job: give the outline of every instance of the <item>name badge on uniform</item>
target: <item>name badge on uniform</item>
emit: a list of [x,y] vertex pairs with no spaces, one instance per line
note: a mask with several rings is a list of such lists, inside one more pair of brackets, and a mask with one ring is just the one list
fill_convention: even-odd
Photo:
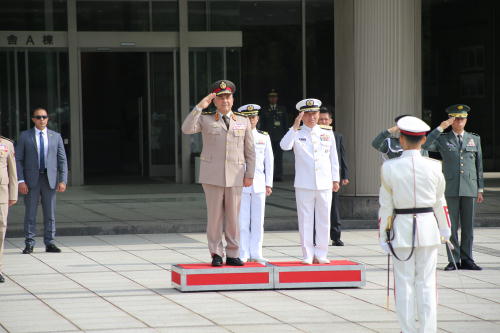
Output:
[[277,120],[275,121],[274,122],[274,126],[280,126],[281,124],[282,123],[278,120]]
[[468,147],[474,147],[476,146],[474,141],[472,138],[468,141],[467,146]]
[[260,145],[264,145],[266,143],[263,141],[257,141],[256,144]]
[[306,138],[299,138],[300,141],[306,141]]
[[329,141],[330,137],[330,136],[326,134],[322,134],[321,136],[320,134],[320,140],[323,141]]
[[246,124],[236,123],[233,128],[235,130],[242,130],[246,129],[247,125],[246,127]]

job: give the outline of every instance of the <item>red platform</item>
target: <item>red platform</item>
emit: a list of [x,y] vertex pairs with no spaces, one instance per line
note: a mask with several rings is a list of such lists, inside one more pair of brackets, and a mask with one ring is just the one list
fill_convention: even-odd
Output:
[[269,264],[274,266],[274,289],[280,289],[305,288],[344,287],[362,287],[366,284],[365,277],[365,265],[356,262],[347,260],[333,260],[328,264],[320,264],[306,265],[298,261],[282,262],[270,262]]
[[280,289],[303,288],[348,287],[361,287],[365,285],[365,265],[356,262],[347,260],[335,260],[328,264],[321,264],[305,265],[298,261],[282,262],[271,262],[266,265],[252,262],[248,263],[243,266],[232,266],[212,267],[209,263],[186,264],[173,265],[171,275],[172,285],[177,289],[184,291],[236,290],[255,289]]
[[182,291],[234,290],[257,289],[273,289],[273,268],[263,264],[253,263],[247,263],[243,266],[230,266],[214,267],[207,263],[193,264],[181,264],[172,266],[171,280],[174,287]]

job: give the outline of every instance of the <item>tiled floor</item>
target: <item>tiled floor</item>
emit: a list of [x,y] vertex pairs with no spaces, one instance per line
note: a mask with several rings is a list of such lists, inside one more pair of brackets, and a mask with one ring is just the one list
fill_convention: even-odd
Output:
[[[399,332],[392,299],[390,311],[386,310],[386,257],[378,247],[375,230],[343,231],[344,247],[330,248],[330,258],[346,258],[365,263],[367,268],[367,285],[361,289],[338,289],[181,293],[170,287],[170,264],[208,261],[205,234],[154,234],[58,237],[58,243],[64,252],[60,254],[44,253],[40,239],[33,255],[22,255],[23,239],[7,238],[4,266],[5,283],[0,285],[0,332],[187,332],[191,333],[230,332],[366,332]],[[444,248],[440,250],[438,276],[439,290],[438,325],[441,332],[500,332],[500,228],[476,229],[475,242],[477,250],[474,254],[483,271],[444,272],[440,269],[447,263]],[[279,261],[300,257],[297,232],[266,232],[263,252],[267,258]]]

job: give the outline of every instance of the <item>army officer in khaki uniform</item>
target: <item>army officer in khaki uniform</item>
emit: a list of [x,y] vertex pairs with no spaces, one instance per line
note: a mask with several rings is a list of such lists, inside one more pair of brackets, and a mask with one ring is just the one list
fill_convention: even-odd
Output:
[[2,262],[5,234],[6,234],[8,210],[10,206],[14,205],[17,201],[18,197],[18,187],[14,148],[13,144],[10,140],[0,136],[0,284],[5,281],[1,273],[2,271]]
[[[473,236],[473,226],[475,202],[479,203],[483,202],[483,190],[484,186],[481,144],[479,135],[464,131],[470,106],[459,104],[447,107],[446,111],[453,122],[444,122],[432,132],[442,132],[451,124],[452,130],[446,133],[442,133],[437,139],[431,140],[430,134],[423,148],[429,151],[440,152],[443,162],[443,171],[446,181],[446,189],[445,194],[452,225],[451,241],[454,247],[453,253],[448,250],[448,258],[449,264],[445,267],[446,271],[455,269],[452,256],[460,269],[481,270],[479,266],[475,264],[472,254]],[[458,230],[461,226],[461,239],[459,244],[458,237]]]
[[[243,186],[252,186],[255,166],[255,153],[251,126],[248,118],[233,114],[232,109],[235,86],[230,80],[221,80],[214,83],[210,94],[200,101],[185,120],[182,126],[183,133],[187,134],[202,133],[203,143],[200,168],[199,181],[202,185],[205,193],[207,206],[207,231],[208,245],[212,258],[212,266],[219,266],[223,264],[224,251],[222,240],[223,233],[226,241],[226,265],[240,266],[244,264],[239,258],[239,227],[238,223],[242,190]],[[203,112],[213,102],[217,110]]]

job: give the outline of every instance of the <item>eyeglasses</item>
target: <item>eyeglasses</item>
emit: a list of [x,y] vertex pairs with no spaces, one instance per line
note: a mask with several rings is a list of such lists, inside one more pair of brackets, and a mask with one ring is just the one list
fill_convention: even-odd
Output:
[[33,116],[33,118],[39,120],[43,119],[47,119],[49,117],[47,116],[43,116],[37,115],[39,116]]

